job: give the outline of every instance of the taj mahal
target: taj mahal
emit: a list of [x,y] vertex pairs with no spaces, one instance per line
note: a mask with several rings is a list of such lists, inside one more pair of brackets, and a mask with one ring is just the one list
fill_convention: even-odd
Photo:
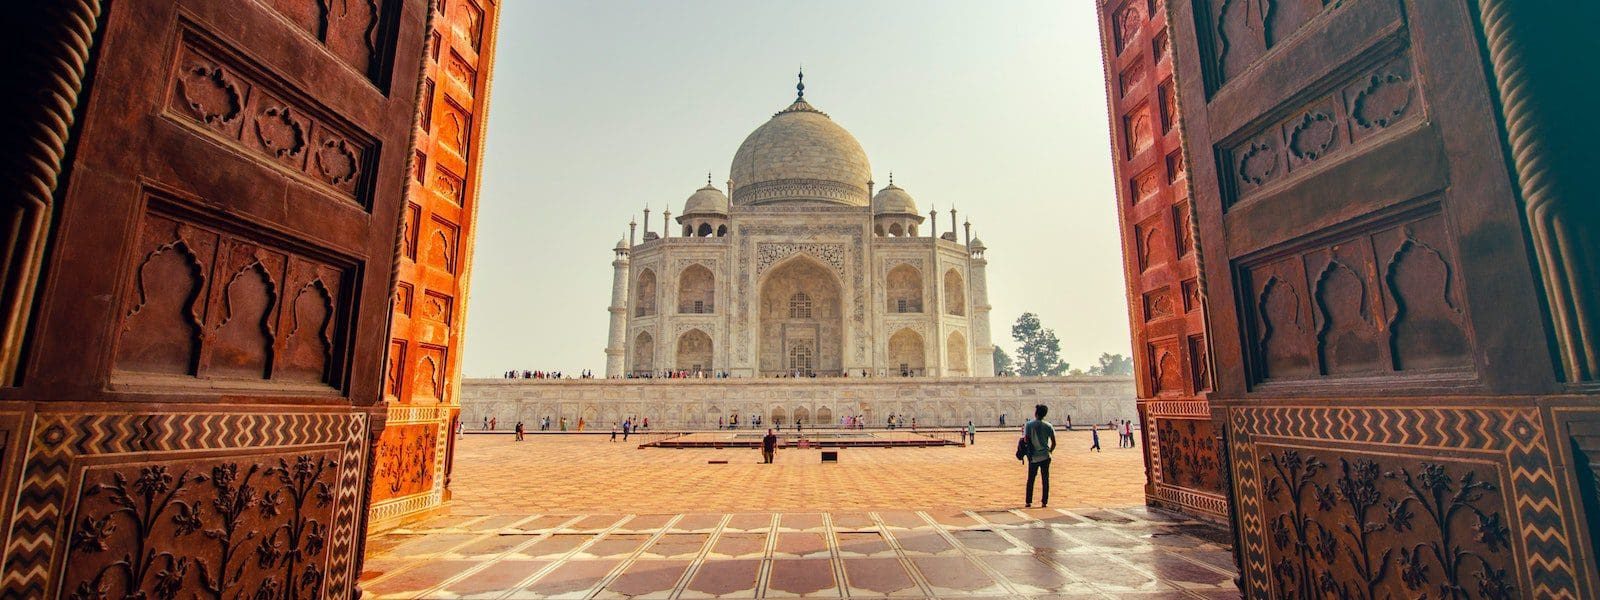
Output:
[[958,227],[956,210],[949,210],[948,227],[941,232],[938,211],[921,214],[911,194],[892,182],[877,190],[866,152],[852,134],[806,100],[802,73],[795,100],[749,134],[734,154],[725,193],[710,182],[689,195],[674,223],[670,210],[662,212],[660,232],[651,231],[649,210],[645,209],[642,241],[633,222],[628,237],[616,243],[606,362],[607,377],[651,377],[667,371],[736,377],[989,377],[994,375],[983,243],[972,235],[970,221]]

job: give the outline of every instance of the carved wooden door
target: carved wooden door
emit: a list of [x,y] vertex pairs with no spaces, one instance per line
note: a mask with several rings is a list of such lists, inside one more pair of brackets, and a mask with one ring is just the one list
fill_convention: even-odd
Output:
[[37,26],[62,28],[61,44],[87,59],[93,82],[76,97],[79,110],[56,200],[50,245],[16,385],[2,391],[6,500],[3,594],[7,597],[243,596],[280,598],[351,597],[359,568],[371,438],[382,428],[380,398],[390,291],[427,10],[424,0],[147,0],[99,3],[62,1],[83,11]]
[[1567,385],[1556,362],[1515,178],[1506,152],[1497,100],[1478,9],[1503,2],[1364,0],[1197,0],[1170,3],[1177,76],[1209,303],[1208,327],[1215,364],[1214,418],[1223,431],[1244,586],[1248,597],[1593,597],[1596,560],[1584,539],[1582,502],[1562,432],[1572,419],[1596,419],[1593,389]]

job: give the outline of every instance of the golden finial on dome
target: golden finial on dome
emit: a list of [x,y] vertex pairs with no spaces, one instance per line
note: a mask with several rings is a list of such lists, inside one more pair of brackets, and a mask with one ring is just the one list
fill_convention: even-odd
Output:
[[802,65],[797,76],[798,82],[796,87],[797,91],[797,101],[803,100],[804,91],[805,87],[803,81],[803,65]]

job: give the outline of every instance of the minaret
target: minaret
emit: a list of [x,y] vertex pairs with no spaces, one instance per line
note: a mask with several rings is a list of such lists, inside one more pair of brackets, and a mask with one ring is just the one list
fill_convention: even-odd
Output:
[[[994,377],[994,345],[991,338],[990,317],[991,307],[988,300],[987,289],[985,248],[980,238],[971,238],[969,242],[970,261],[969,266],[970,279],[969,283],[973,305],[970,324],[975,352],[973,357],[972,372],[977,377]],[[970,223],[968,229],[970,235]]]
[[970,217],[963,225],[964,229],[964,237],[965,243],[970,249],[972,240]]
[[606,359],[606,376],[609,378],[622,376],[625,362],[626,348],[626,333],[628,314],[628,282],[630,275],[630,248],[620,239],[614,249],[615,257],[613,262],[614,274],[612,299],[608,310],[610,314],[608,344],[605,349]]
[[650,210],[647,205],[643,210],[644,237],[648,242],[650,233],[649,228],[650,220],[649,216],[650,214]]
[[664,209],[662,214],[663,222],[662,237],[664,238],[670,236],[671,227],[670,222],[670,205],[668,208]]
[[930,207],[930,225],[929,230],[933,238],[937,238],[939,233],[937,223],[938,212],[936,207]]
[[630,248],[636,244],[636,240],[635,235],[637,227],[637,221],[630,219],[629,228],[628,245]]

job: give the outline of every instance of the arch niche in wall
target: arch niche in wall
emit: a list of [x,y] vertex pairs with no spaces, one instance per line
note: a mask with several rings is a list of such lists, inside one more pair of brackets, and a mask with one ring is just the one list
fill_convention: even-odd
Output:
[[945,275],[944,282],[944,303],[948,314],[961,316],[965,315],[965,304],[964,281],[959,272],[951,268]]
[[820,374],[832,374],[842,371],[843,321],[842,286],[834,272],[808,256],[798,255],[769,270],[760,283],[759,328],[760,344],[759,367],[763,375],[780,375],[792,372],[795,361],[808,362],[810,370]]
[[925,368],[925,350],[924,339],[915,331],[908,327],[897,332],[889,339],[888,354],[888,368],[891,375],[912,376],[923,374]]
[[946,373],[953,376],[965,376],[969,374],[967,342],[962,332],[957,331],[951,333],[948,339],[946,352],[948,364],[946,369]]

